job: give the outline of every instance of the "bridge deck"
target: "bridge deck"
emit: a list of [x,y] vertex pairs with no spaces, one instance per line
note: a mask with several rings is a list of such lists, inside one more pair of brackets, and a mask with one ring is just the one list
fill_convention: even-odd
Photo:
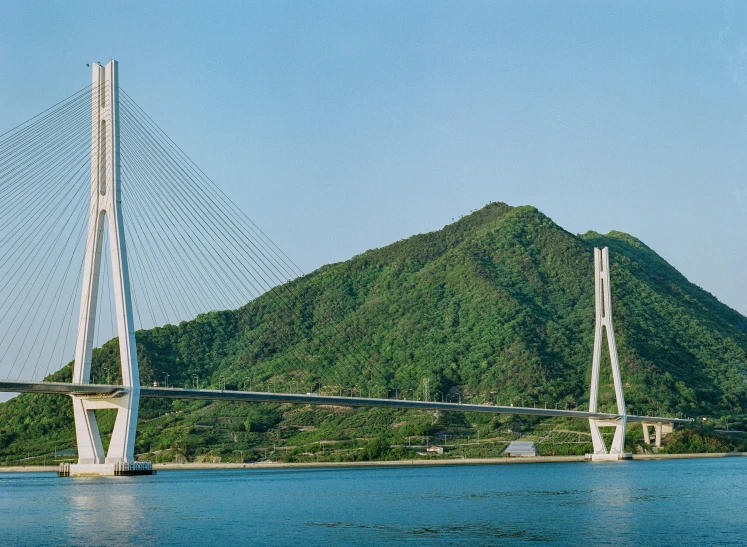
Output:
[[[487,413],[579,418],[585,419],[592,418],[604,420],[614,420],[618,418],[617,414],[545,408],[502,406],[496,405],[415,401],[409,400],[298,394],[196,389],[190,389],[155,387],[140,387],[141,398],[161,398],[184,399],[240,401],[369,407],[378,407],[459,412],[480,412]],[[99,397],[108,395],[115,396],[127,390],[122,386],[98,384],[79,384],[52,382],[39,382],[0,380],[0,392],[19,392],[43,394],[60,394]],[[677,424],[691,423],[692,419],[627,415],[627,422],[657,422]]]

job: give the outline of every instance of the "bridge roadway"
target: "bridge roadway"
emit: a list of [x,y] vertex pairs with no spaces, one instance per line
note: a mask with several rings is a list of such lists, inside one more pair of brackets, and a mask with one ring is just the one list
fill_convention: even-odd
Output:
[[[409,400],[298,394],[237,391],[154,387],[140,387],[140,398],[160,398],[263,402],[346,406],[361,407],[378,407],[459,412],[479,412],[497,414],[506,414],[610,420],[615,420],[619,418],[618,414],[546,408],[503,406],[482,404],[432,402]],[[0,392],[13,392],[74,395],[93,398],[102,397],[115,397],[126,392],[123,386],[99,384],[78,384],[54,382],[37,382],[14,380],[0,380]],[[683,424],[691,423],[692,419],[627,415],[627,421],[633,423],[637,422]]]

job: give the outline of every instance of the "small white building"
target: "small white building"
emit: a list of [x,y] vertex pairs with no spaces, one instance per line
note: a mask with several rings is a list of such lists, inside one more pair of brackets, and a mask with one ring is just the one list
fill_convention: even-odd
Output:
[[536,443],[529,441],[512,441],[503,454],[507,454],[512,457],[534,457],[538,456],[538,452]]
[[417,454],[423,456],[441,455],[445,452],[444,451],[443,447],[430,446],[426,448],[426,451],[418,451]]

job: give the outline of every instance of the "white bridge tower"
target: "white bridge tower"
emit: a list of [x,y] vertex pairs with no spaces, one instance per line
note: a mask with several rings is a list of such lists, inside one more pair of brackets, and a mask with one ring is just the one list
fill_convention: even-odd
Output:
[[[589,412],[598,412],[598,403],[599,381],[602,346],[602,329],[606,329],[607,343],[610,357],[615,393],[618,418],[611,420],[589,419],[594,452],[591,456],[591,460],[612,460],[627,459],[631,455],[624,452],[626,423],[627,417],[622,384],[611,313],[611,297],[608,247],[601,250],[594,248],[596,321],[590,395]],[[611,446],[608,450],[599,427],[614,427],[615,431]]]
[[[105,66],[93,64],[92,93],[92,128],[90,194],[90,211],[73,377],[73,384],[90,384],[91,364],[102,261],[102,246],[104,230],[108,231],[121,365],[123,391],[111,397],[72,396],[79,461],[70,467],[70,475],[116,475],[148,472],[151,463],[134,463],[134,447],[140,392],[140,387],[121,200],[118,65],[114,59]],[[94,412],[99,409],[117,409],[117,415],[108,450],[105,456]]]

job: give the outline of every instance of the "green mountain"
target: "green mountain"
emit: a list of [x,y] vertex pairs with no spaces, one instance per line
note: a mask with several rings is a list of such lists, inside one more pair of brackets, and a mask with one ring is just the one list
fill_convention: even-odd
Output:
[[[428,379],[430,398],[508,404],[582,406],[587,403],[594,320],[593,247],[610,247],[613,316],[627,404],[634,412],[741,417],[747,407],[747,319],[689,281],[641,241],[622,233],[572,235],[536,209],[494,203],[436,232],[419,235],[321,269],[276,288],[237,310],[207,313],[191,321],[137,332],[137,347],[143,386],[170,376],[170,386],[192,386],[196,374],[201,387],[329,393],[423,397],[423,379]],[[408,441],[472,439],[480,432],[481,444],[460,443],[448,452],[474,455],[496,454],[520,430],[543,438],[545,454],[588,451],[586,425],[581,421],[518,419],[514,417],[454,416],[387,410],[146,400],[142,402],[136,450],[155,459],[219,457],[226,459],[253,459],[273,450],[275,459],[413,457]],[[71,406],[66,397],[22,395],[0,406],[0,457],[13,462],[25,454],[46,454],[75,447]],[[100,379],[118,368],[118,347],[115,339],[93,352],[93,373]],[[602,370],[600,405],[611,408],[614,397],[607,359]],[[70,364],[48,379],[70,380]],[[111,427],[112,415],[102,411],[101,430]]]

